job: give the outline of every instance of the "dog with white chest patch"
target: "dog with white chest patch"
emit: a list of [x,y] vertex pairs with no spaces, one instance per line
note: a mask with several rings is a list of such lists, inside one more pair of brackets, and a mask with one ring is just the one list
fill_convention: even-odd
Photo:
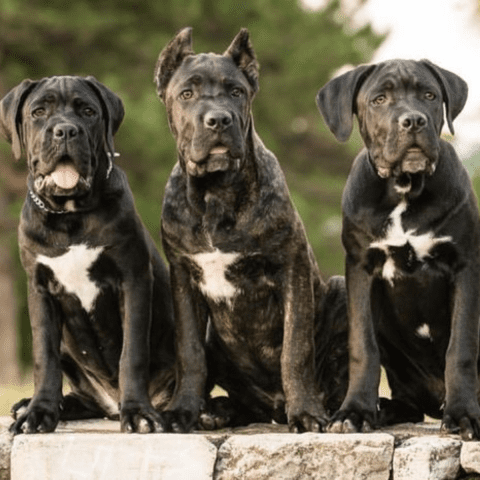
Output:
[[[470,179],[451,145],[440,138],[445,112],[448,125],[453,134],[453,121],[463,108],[467,97],[467,85],[460,77],[427,61],[392,60],[374,65],[363,65],[330,81],[318,93],[317,104],[327,124],[339,141],[346,141],[352,131],[354,114],[358,117],[360,131],[366,147],[354,161],[343,195],[343,242],[346,252],[346,272],[350,329],[350,378],[347,396],[329,429],[334,432],[367,431],[378,421],[385,424],[422,420],[425,414],[442,419],[442,430],[449,432],[459,432],[464,439],[480,438],[480,409],[478,401],[479,326],[480,304],[480,224],[477,203]],[[379,414],[377,410],[380,364],[384,365],[392,392],[391,400],[381,399]]]
[[[34,397],[19,402],[11,408],[16,420],[10,429],[16,433],[52,432],[60,420],[107,417],[120,420],[122,431],[139,432],[161,429],[162,422],[159,412],[169,401],[174,389],[174,339],[173,310],[167,269],[135,209],[133,197],[125,174],[112,161],[114,156],[113,137],[122,122],[124,111],[120,98],[92,77],[57,76],[35,81],[26,80],[9,92],[0,102],[0,131],[12,145],[15,156],[20,158],[24,149],[28,163],[28,195],[23,207],[19,228],[21,260],[28,276],[28,304],[33,337],[34,377]],[[70,381],[71,393],[62,396],[62,371]]]
[[[288,423],[291,431],[318,431],[326,425],[329,411],[338,408],[346,390],[347,358],[345,293],[343,278],[333,278],[327,285],[322,280],[301,220],[290,199],[283,173],[274,155],[267,150],[254,130],[251,103],[258,88],[258,65],[246,30],[240,31],[224,54],[193,54],[191,29],[184,29],[161,52],[155,72],[158,93],[166,106],[170,126],[177,143],[178,159],[166,187],[162,216],[162,230],[164,249],[169,260],[177,330],[178,372],[175,395],[166,413],[166,424],[174,431],[189,431],[198,422],[205,428],[261,422]],[[213,400],[205,412],[206,392],[215,382],[228,392],[228,401],[222,397]]]

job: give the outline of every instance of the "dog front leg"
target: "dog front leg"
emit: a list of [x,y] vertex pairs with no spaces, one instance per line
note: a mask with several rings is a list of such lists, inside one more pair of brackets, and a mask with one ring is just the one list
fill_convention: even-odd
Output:
[[[327,425],[328,420],[315,379],[314,314],[315,316],[313,285],[311,274],[307,266],[302,267],[302,262],[308,263],[308,259],[296,259],[299,260],[290,266],[285,284],[284,299],[284,336],[282,348],[281,365],[282,383],[286,398],[286,410],[289,428],[290,432],[320,431]],[[304,271],[299,274],[299,269]]]
[[372,277],[367,273],[359,262],[355,262],[347,257],[346,270],[347,293],[348,298],[349,334],[349,384],[346,397],[339,411],[335,414],[329,427],[329,431],[335,433],[346,433],[364,431],[369,431],[375,426],[380,374],[380,355],[375,333],[370,299],[372,286]]
[[[60,407],[62,396],[62,375],[60,361],[60,346],[62,325],[60,313],[56,304],[48,292],[34,282],[30,281],[29,288],[28,304],[32,333],[34,369],[34,394],[25,411],[16,411],[16,406],[11,409],[16,419],[9,429],[15,434],[23,433],[50,432],[54,431],[59,421]],[[25,400],[16,405],[25,405]]]
[[176,366],[177,370],[175,391],[172,401],[163,415],[168,431],[181,432],[189,432],[197,422],[201,411],[205,406],[205,391],[207,372],[205,349],[205,341],[207,318],[207,311],[203,299],[193,291],[190,275],[185,266],[174,260],[170,265],[171,283],[174,301],[176,341]]
[[464,440],[480,439],[480,409],[477,396],[478,388],[478,375],[477,368],[479,345],[479,321],[480,311],[478,294],[480,285],[480,267],[473,259],[469,266],[457,274],[453,297],[453,309],[450,339],[446,356],[445,380],[446,392],[445,407],[441,430],[451,433],[459,433]]
[[153,274],[149,268],[146,272],[138,273],[124,280],[124,301],[123,340],[122,351],[120,360],[119,383],[121,401],[120,412],[121,432],[152,432],[161,429],[161,418],[151,405],[148,394],[150,349],[150,334],[152,311]]

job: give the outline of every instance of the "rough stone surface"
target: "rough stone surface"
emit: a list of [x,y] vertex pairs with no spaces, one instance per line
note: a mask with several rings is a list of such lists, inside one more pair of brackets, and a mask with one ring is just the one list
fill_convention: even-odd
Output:
[[[13,419],[0,416],[0,480],[24,480],[28,479],[55,480],[93,480],[128,479],[151,480],[159,478],[181,480],[242,479],[296,479],[361,480],[366,479],[421,480],[451,478],[465,478],[465,471],[471,476],[480,473],[480,442],[462,442],[457,435],[439,436],[439,422],[399,425],[382,429],[372,434],[337,435],[327,434],[289,434],[286,425],[255,424],[245,427],[207,432],[195,432],[190,435],[160,434],[138,435],[121,434],[119,421],[91,420],[60,422],[54,434],[19,435],[14,438],[7,430]],[[459,469],[460,461],[464,470]],[[10,464],[13,470],[10,477]]]
[[13,435],[8,432],[8,428],[12,421],[9,417],[0,417],[0,480],[10,480],[10,462],[11,452],[13,440]]
[[460,458],[461,465],[464,470],[468,473],[480,473],[480,442],[465,442],[462,446]]
[[348,479],[389,480],[394,444],[393,436],[384,434],[358,434],[344,435],[307,433],[302,435],[282,434],[264,434],[252,436],[235,436],[230,438],[221,445],[215,470],[214,480],[259,480],[332,479]]
[[395,449],[393,465],[393,480],[409,480],[413,479],[432,480],[442,480],[455,479],[459,473],[460,469],[460,451],[462,446],[462,442],[455,438],[433,436],[429,436],[408,439]]
[[112,433],[108,434],[96,433],[56,433],[51,434],[21,435],[15,437],[11,459],[11,480],[111,480],[211,480],[217,453],[216,446],[201,436],[173,434],[151,434],[147,435]]
[[10,459],[12,444],[12,435],[7,432],[2,432],[4,433],[0,433],[0,480],[10,480]]

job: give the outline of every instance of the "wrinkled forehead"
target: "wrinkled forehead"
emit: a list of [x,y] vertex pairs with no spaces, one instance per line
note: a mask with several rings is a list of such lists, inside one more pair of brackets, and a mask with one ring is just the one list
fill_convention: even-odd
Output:
[[97,96],[86,80],[80,77],[70,76],[59,76],[48,78],[38,84],[27,98],[25,104],[26,107],[37,103],[48,102],[52,102],[62,104],[69,104],[81,102],[94,104],[100,107],[101,105]]
[[420,62],[409,60],[391,60],[377,65],[375,69],[363,84],[358,95],[369,95],[388,90],[393,90],[406,91],[411,90],[416,91],[433,90],[441,95],[441,89],[437,80],[429,68]]
[[211,53],[205,54],[191,55],[185,58],[181,65],[176,71],[172,77],[167,88],[169,94],[174,94],[191,85],[223,85],[227,86],[240,85],[246,89],[252,90],[246,78],[230,56]]

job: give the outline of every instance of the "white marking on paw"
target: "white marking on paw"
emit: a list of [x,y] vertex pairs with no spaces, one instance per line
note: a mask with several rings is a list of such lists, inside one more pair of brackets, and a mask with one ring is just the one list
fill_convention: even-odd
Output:
[[408,205],[404,198],[395,208],[390,215],[390,224],[388,227],[384,238],[371,243],[370,248],[375,248],[380,249],[387,254],[387,259],[383,267],[382,275],[392,286],[395,277],[401,273],[396,269],[394,260],[389,256],[388,247],[401,247],[409,243],[414,250],[418,260],[422,261],[429,256],[429,252],[435,245],[452,241],[452,237],[448,236],[435,238],[433,232],[429,232],[419,235],[415,234],[415,229],[405,231],[402,225],[401,215],[406,211]]
[[431,334],[429,325],[425,323],[424,323],[417,328],[416,332],[417,336],[433,341]]
[[225,253],[217,249],[212,252],[202,253],[189,256],[202,270],[203,274],[202,280],[199,286],[201,291],[215,302],[219,302],[223,300],[230,302],[238,293],[238,289],[230,282],[226,279],[225,274],[226,270],[239,258],[240,253]]
[[38,255],[37,262],[47,266],[52,270],[57,280],[65,289],[68,293],[76,295],[85,310],[89,313],[93,307],[96,298],[100,291],[96,284],[89,278],[89,270],[98,258],[104,247],[93,247],[91,248],[86,245],[72,245],[67,252],[62,255],[55,257],[50,257],[42,255]]

